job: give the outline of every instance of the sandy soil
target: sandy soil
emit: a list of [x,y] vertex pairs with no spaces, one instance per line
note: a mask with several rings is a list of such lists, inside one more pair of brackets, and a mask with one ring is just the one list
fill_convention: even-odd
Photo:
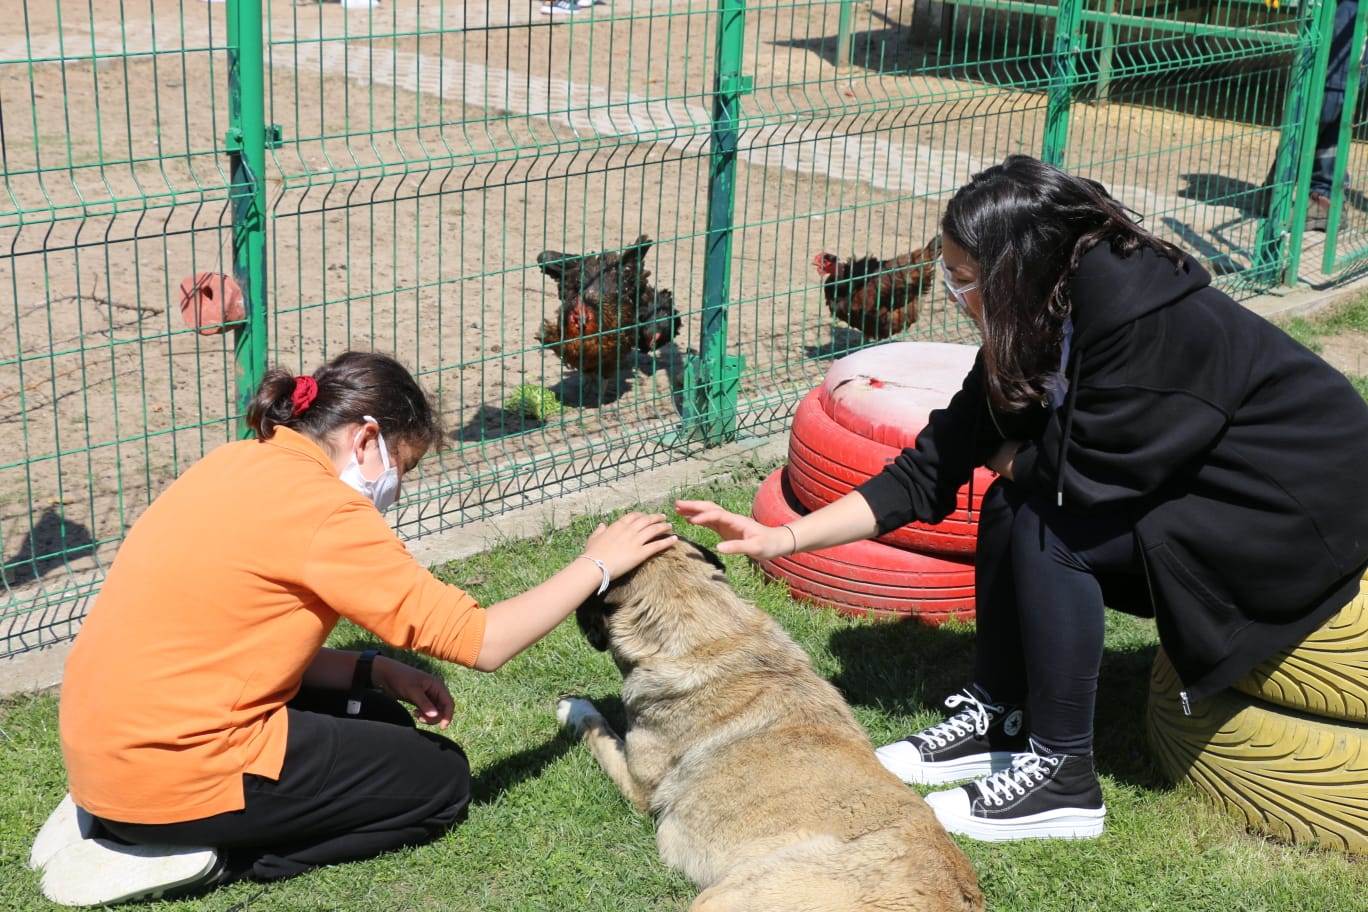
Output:
[[[350,346],[391,351],[416,368],[440,400],[453,447],[429,465],[400,514],[400,530],[411,535],[667,456],[657,440],[676,424],[682,355],[700,343],[715,22],[709,2],[618,2],[572,23],[549,24],[530,3],[464,4],[396,0],[372,12],[274,0],[268,4],[267,115],[285,137],[267,165],[269,360],[303,371]],[[39,591],[59,598],[67,575],[107,560],[127,527],[174,475],[232,434],[235,366],[232,335],[196,336],[180,320],[177,285],[194,271],[232,271],[224,136],[228,120],[224,6],[94,0],[88,5],[24,2],[24,27],[0,38],[5,181],[0,220],[0,295],[11,328],[0,336],[0,537],[12,607]],[[793,391],[812,385],[833,353],[858,342],[828,320],[809,260],[818,249],[889,256],[925,242],[949,193],[976,170],[1010,152],[1040,149],[1046,98],[974,81],[974,66],[938,75],[883,75],[868,63],[920,59],[938,21],[910,3],[857,7],[857,67],[835,68],[836,3],[757,4],[747,16],[745,71],[756,86],[742,101],[729,339],[746,361],[744,428],[772,429],[790,413]],[[1105,182],[1152,225],[1228,272],[1246,264],[1257,223],[1249,192],[1261,182],[1277,140],[1260,108],[1240,122],[1190,112],[1195,84],[1213,111],[1274,93],[1270,83],[1215,71],[1115,90],[1112,104],[1074,107],[1070,165]],[[543,248],[577,252],[621,245],[643,232],[658,240],[648,261],[657,283],[672,290],[686,320],[677,348],[642,362],[620,388],[597,398],[531,338],[556,305],[553,287],[533,265]],[[520,382],[556,388],[569,407],[543,426],[503,411],[505,395]],[[930,338],[966,337],[936,294],[914,335]],[[1352,209],[1354,239],[1368,238],[1368,223]],[[1318,236],[1308,237],[1307,266],[1319,266]]]
[[1321,340],[1321,355],[1330,364],[1346,374],[1361,376],[1368,376],[1368,333],[1349,331]]

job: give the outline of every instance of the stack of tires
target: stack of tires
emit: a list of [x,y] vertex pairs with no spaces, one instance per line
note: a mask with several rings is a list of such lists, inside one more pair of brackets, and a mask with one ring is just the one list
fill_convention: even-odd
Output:
[[1356,598],[1325,625],[1294,648],[1266,662],[1229,690],[1193,705],[1190,717],[1182,712],[1178,695],[1181,685],[1167,657],[1160,651],[1152,672],[1148,714],[1149,741],[1162,768],[1172,780],[1190,782],[1228,812],[1254,830],[1293,843],[1315,845],[1368,856],[1368,575]]
[[[959,389],[974,360],[976,348],[942,343],[901,342],[863,350],[834,363],[821,386],[811,392],[799,406],[791,429],[787,465],[766,479],[756,496],[752,514],[758,521],[775,527],[837,500],[879,472],[905,448],[913,445],[933,409],[942,408]],[[918,618],[935,624],[951,618],[974,617],[974,553],[981,496],[995,476],[983,469],[960,492],[956,511],[935,527],[913,523],[892,531],[878,539],[760,562],[769,577],[786,582],[795,597],[849,614]]]

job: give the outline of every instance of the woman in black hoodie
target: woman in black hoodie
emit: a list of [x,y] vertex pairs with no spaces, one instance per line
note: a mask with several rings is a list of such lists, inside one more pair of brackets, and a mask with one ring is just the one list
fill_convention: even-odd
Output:
[[1368,562],[1368,407],[1343,376],[1278,329],[1210,286],[1209,275],[1191,258],[1141,228],[1102,186],[1022,155],[981,172],[955,194],[943,216],[943,265],[948,293],[979,326],[984,344],[962,388],[888,469],[843,499],[784,527],[769,528],[705,502],[680,502],[680,513],[724,536],[719,550],[765,558],[872,537],[911,521],[938,523],[955,508],[956,493],[982,464],[1000,474],[983,499],[976,558],[977,618],[975,679],[945,703],[954,713],[945,721],[878,750],[884,765],[907,781],[928,784],[977,780],[927,797],[947,830],[991,841],[1037,837],[1088,838],[1102,833],[1105,810],[1092,759],[1093,713],[1103,647],[1104,605],[1155,618],[1162,644],[1184,682],[1183,708],[1231,684],[1264,659],[1300,641],[1348,603]]

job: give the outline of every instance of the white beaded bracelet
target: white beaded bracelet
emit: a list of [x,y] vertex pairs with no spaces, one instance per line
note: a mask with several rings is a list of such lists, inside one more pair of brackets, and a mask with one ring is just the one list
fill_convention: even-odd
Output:
[[602,595],[609,587],[611,580],[610,574],[604,562],[596,558],[591,557],[587,555],[580,555],[577,557],[590,561],[597,566],[602,576],[601,583],[595,594]]

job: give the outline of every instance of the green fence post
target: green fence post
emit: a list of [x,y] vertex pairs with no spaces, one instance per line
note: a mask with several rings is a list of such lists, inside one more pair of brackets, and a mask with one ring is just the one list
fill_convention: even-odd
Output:
[[1311,172],[1326,75],[1336,0],[1313,0],[1316,4],[1300,23],[1298,52],[1292,66],[1282,129],[1273,170],[1274,183],[1266,214],[1258,233],[1251,270],[1255,278],[1268,275],[1275,282],[1290,285],[1297,281],[1306,216]]
[[1322,271],[1328,274],[1334,273],[1339,265],[1338,249],[1339,233],[1341,227],[1346,182],[1343,178],[1347,171],[1365,41],[1368,36],[1368,6],[1359,4],[1350,49],[1347,85],[1336,147],[1330,210],[1327,221],[1325,246],[1322,263]]
[[1105,103],[1109,100],[1110,86],[1114,61],[1115,47],[1115,32],[1112,17],[1115,13],[1115,0],[1105,0],[1104,17],[1101,27],[1101,36],[1098,60],[1098,70],[1096,96],[1099,103]]
[[745,0],[720,0],[717,32],[715,86],[713,105],[707,222],[703,285],[703,325],[699,356],[690,359],[685,371],[684,414],[686,436],[715,445],[736,436],[737,396],[744,359],[727,353],[729,291],[740,109],[740,97],[752,89],[753,81],[741,73],[744,44]]
[[1081,49],[1082,0],[1058,0],[1052,72],[1048,93],[1048,102],[1041,160],[1063,167],[1068,139],[1069,113],[1077,76],[1078,54]]
[[[234,343],[237,374],[237,415],[243,416],[266,370],[266,316],[265,153],[267,134],[264,112],[264,39],[262,27],[262,0],[227,0],[229,102],[229,128],[224,144],[230,156],[234,276],[243,291],[247,322],[235,329]],[[240,418],[239,436],[246,437],[251,432]]]
[[837,47],[836,52],[836,67],[841,68],[849,66],[853,63],[853,40],[852,36],[854,0],[842,0],[839,7]]

